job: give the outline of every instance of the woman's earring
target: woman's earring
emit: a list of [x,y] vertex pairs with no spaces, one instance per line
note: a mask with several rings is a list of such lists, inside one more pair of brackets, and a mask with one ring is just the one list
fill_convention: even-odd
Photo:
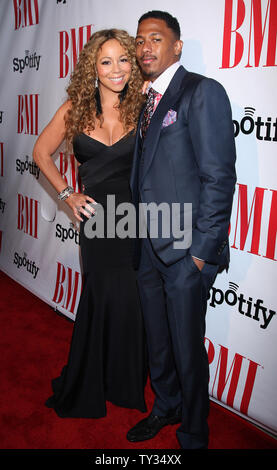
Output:
[[95,83],[95,88],[98,88],[98,76],[96,76]]
[[96,116],[100,116],[102,113],[102,111],[101,100],[98,85],[95,89],[95,94],[96,110]]

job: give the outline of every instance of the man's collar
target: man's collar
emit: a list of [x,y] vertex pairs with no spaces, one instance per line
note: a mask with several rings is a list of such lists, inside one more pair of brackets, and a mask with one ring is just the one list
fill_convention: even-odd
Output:
[[166,69],[154,82],[150,82],[148,88],[148,90],[151,86],[155,91],[163,95],[168,87],[170,82],[178,68],[179,68],[181,64],[179,60],[173,64]]

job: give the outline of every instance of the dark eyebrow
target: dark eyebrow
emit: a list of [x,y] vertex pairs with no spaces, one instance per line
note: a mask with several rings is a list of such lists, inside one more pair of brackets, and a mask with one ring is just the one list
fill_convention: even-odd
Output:
[[[150,36],[161,35],[162,37],[162,33],[160,32],[154,32],[150,34]],[[136,39],[140,38],[143,38],[143,36],[141,35],[138,35],[137,34]]]

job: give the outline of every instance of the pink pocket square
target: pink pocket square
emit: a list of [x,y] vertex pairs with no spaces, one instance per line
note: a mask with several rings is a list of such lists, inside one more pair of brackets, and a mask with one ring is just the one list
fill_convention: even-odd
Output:
[[167,113],[163,120],[162,127],[163,128],[164,128],[174,123],[177,119],[177,112],[171,109],[167,112]]

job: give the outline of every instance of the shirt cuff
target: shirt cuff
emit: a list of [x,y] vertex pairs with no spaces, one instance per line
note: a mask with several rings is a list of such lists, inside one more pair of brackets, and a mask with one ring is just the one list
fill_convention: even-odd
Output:
[[199,258],[193,255],[190,255],[193,257],[201,261],[205,262],[205,260]]

